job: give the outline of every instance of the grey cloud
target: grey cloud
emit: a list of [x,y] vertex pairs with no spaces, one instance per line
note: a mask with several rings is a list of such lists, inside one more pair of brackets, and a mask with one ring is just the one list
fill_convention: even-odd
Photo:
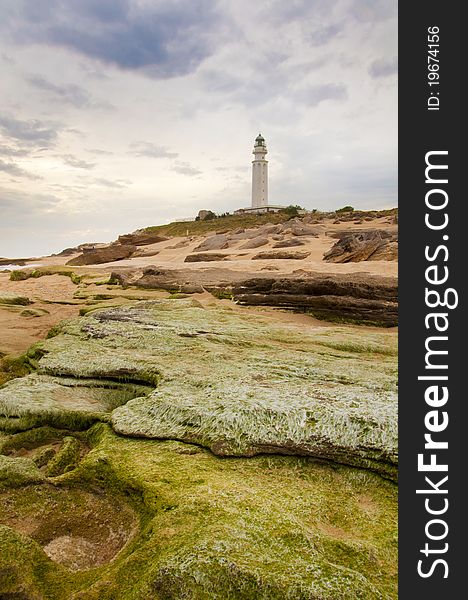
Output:
[[290,0],[286,2],[283,0],[274,0],[269,2],[267,8],[262,9],[261,15],[269,21],[273,23],[277,23],[281,24],[286,21],[303,20],[310,17],[326,13],[330,13],[332,7],[336,4],[336,0]]
[[14,59],[5,53],[1,52],[0,57],[2,60],[4,62],[9,65],[14,65],[15,63]]
[[93,184],[94,183],[101,186],[110,188],[115,189],[119,189],[123,188],[128,187],[128,180],[111,180],[104,178],[96,178],[94,179],[93,180]]
[[106,150],[98,149],[86,149],[86,152],[97,155],[112,155],[115,153]]
[[19,167],[14,163],[8,163],[0,159],[0,171],[16,177],[32,179],[41,179],[40,177],[30,173]]
[[172,168],[172,170],[180,174],[191,176],[196,176],[202,174],[202,171],[192,166],[187,162],[180,161],[176,161],[176,162]]
[[143,70],[149,75],[158,78],[172,77],[192,72],[212,52],[209,34],[219,20],[216,4],[209,0],[181,0],[170,3],[161,1],[146,3],[129,0],[69,0],[65,3],[58,0],[31,3],[27,0],[18,0],[14,5],[4,11],[3,19],[12,39],[18,43],[40,43],[65,47],[84,55],[124,69]]
[[11,138],[25,142],[50,145],[54,143],[57,137],[57,129],[50,123],[46,123],[36,120],[23,121],[4,115],[0,115],[0,127],[5,135]]
[[328,100],[345,100],[347,97],[347,89],[343,84],[329,83],[328,84],[318,85],[312,85],[305,89],[298,91],[295,95],[297,100],[301,101],[308,106],[316,106],[322,102]]
[[395,18],[397,14],[397,0],[354,0],[351,6],[350,11],[351,15],[360,22],[377,22],[386,20],[391,18]]
[[47,213],[55,209],[60,202],[60,199],[52,195],[42,194],[32,194],[6,188],[0,188],[0,211],[2,216],[12,215],[20,223],[26,214],[29,218],[34,217],[39,214]]
[[27,149],[16,146],[12,146],[4,144],[0,144],[0,156],[11,157],[26,156],[31,152]]
[[[296,95],[294,91],[296,85],[311,73],[324,67],[333,60],[333,56],[330,52],[322,56],[298,64],[288,65],[283,68],[278,65],[270,65],[267,61],[255,67],[255,75],[240,77],[219,69],[204,69],[200,71],[199,77],[204,90],[211,95],[216,94],[229,96],[231,101],[251,107],[253,105],[259,106],[280,97],[292,96],[308,104],[309,100],[304,100],[300,92]],[[346,97],[346,89],[340,84],[327,84],[311,90],[316,97],[320,92],[324,97],[319,100],[330,99],[340,99]],[[290,90],[286,95],[285,90]]]
[[155,158],[176,158],[179,154],[169,151],[166,147],[155,145],[153,142],[139,141],[131,144],[131,153],[137,156],[141,156]]
[[92,169],[95,167],[95,163],[90,163],[80,159],[72,155],[61,155],[60,158],[67,164],[75,168],[84,169]]
[[246,81],[239,77],[237,77],[224,70],[218,70],[210,69],[208,70],[204,70],[200,75],[202,83],[205,89],[211,93],[221,92],[222,93],[230,93],[235,91],[244,86]]
[[331,25],[319,28],[313,31],[308,37],[308,41],[311,45],[316,47],[324,45],[339,34],[342,30],[343,26],[342,24],[331,24]]
[[93,100],[91,96],[86,90],[79,86],[74,84],[57,85],[39,76],[32,76],[27,78],[27,81],[36,88],[45,92],[50,96],[58,100],[63,103],[69,104],[77,108],[92,108],[109,109],[113,106],[108,102],[101,102]]
[[398,71],[398,64],[396,55],[395,57],[389,58],[384,58],[373,61],[369,67],[369,73],[373,79],[379,78],[386,77],[396,74]]

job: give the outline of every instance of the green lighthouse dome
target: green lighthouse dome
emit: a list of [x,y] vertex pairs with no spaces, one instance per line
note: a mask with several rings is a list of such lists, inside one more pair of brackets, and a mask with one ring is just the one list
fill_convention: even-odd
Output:
[[260,132],[259,134],[255,140],[255,146],[265,146],[265,140],[261,134]]

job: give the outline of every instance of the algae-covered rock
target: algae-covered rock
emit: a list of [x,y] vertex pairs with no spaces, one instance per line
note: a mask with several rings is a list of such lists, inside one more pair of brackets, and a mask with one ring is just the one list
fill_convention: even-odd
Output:
[[5,291],[0,290],[0,305],[15,305],[26,306],[32,303],[32,301],[28,297],[16,294],[16,293]]
[[[132,306],[98,310],[58,326],[54,336],[34,346],[27,355],[36,372],[0,387],[0,429],[22,432],[0,437],[4,484],[0,494],[0,574],[0,595],[24,593],[27,598],[62,600],[284,600],[391,599],[397,597],[397,494],[393,479],[396,471],[396,333],[352,327],[318,326],[313,320],[300,326],[258,311],[215,306],[206,308],[192,299],[141,302]],[[54,455],[42,456],[48,447],[54,447]]]
[[[67,415],[79,422],[84,417],[112,411],[111,422],[116,431],[124,435],[185,440],[207,446],[216,454],[231,456],[251,456],[260,452],[308,455],[373,469],[390,476],[395,476],[397,457],[396,340],[394,335],[359,330],[359,342],[352,329],[312,327],[305,331],[272,324],[258,314],[240,314],[226,308],[204,309],[191,300],[142,302],[134,306],[96,311],[84,318],[64,324],[60,334],[36,346],[36,350],[42,357],[38,362],[38,373],[9,383],[0,392],[0,411],[6,416],[35,418],[34,423],[62,426]],[[132,394],[123,391],[116,380],[134,385],[139,382],[158,383],[157,389],[148,396],[139,388]]]
[[81,444],[75,437],[69,436],[64,437],[62,446],[58,452],[48,461],[46,473],[48,477],[55,477],[73,469],[77,466],[81,456]]
[[30,309],[25,309],[21,311],[20,315],[26,317],[36,317],[34,318],[45,316],[43,315],[51,314],[47,310],[39,308],[40,309],[34,309],[28,308]]
[[304,385],[296,381],[272,380],[262,386],[246,382],[231,386],[225,379],[218,379],[211,383],[199,381],[197,385],[163,384],[147,398],[132,400],[112,413],[111,420],[114,429],[123,435],[184,440],[208,446],[214,453],[223,456],[251,456],[261,453],[271,453],[309,455],[372,469],[392,477],[396,477],[397,448],[396,396],[394,392],[370,391],[358,386],[349,390],[345,384],[330,384],[324,388],[319,385]]
[[[0,571],[10,576],[0,581],[0,593],[27,591],[28,597],[61,600],[179,600],[186,597],[192,600],[283,600],[357,598],[361,600],[391,599],[397,597],[396,486],[373,473],[292,456],[263,456],[226,460],[178,441],[133,440],[115,435],[106,425],[96,425],[88,436],[95,447],[74,471],[61,476],[61,485],[42,484],[4,491],[0,497]],[[67,535],[90,549],[90,555],[100,559],[95,568],[66,541]],[[132,519],[132,506],[140,518]]]
[[135,397],[149,393],[151,388],[147,386],[93,379],[84,380],[70,377],[56,377],[37,373],[7,382],[0,390],[0,429],[18,431],[44,425],[74,429],[88,428],[95,420],[101,420],[117,406]]
[[0,454],[0,488],[7,487],[14,487],[23,485],[27,483],[36,483],[44,480],[44,476],[40,471],[34,461],[26,457],[8,457]]

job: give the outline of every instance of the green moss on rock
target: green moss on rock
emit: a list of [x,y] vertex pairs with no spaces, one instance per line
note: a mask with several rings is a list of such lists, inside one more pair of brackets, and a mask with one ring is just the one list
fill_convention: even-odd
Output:
[[32,302],[28,297],[16,294],[16,293],[5,291],[0,291],[0,305],[15,305],[26,306],[32,303]]
[[[178,439],[205,445],[219,455],[248,456],[264,452],[309,455],[374,469],[390,477],[396,477],[397,446],[396,335],[359,329],[359,337],[352,328],[316,327],[303,332],[286,326],[274,325],[259,313],[241,314],[225,308],[204,309],[191,300],[139,302],[133,306],[95,311],[87,317],[62,324],[58,335],[34,347],[33,355],[39,373],[0,389],[0,411],[6,416],[37,416],[36,424],[65,425],[49,419],[65,412],[76,420],[84,410],[86,418],[81,427],[89,425],[90,413],[113,411],[110,421],[117,432],[131,436]],[[86,379],[97,381],[102,379],[158,384],[157,390],[147,398],[130,400],[142,392],[117,402],[117,390],[113,391],[116,401],[106,409],[96,403],[80,403],[80,397],[88,393],[93,384]],[[76,380],[84,380],[81,389]]]
[[107,415],[116,407],[134,397],[148,394],[152,388],[148,386],[108,380],[55,377],[34,373],[25,377],[8,382],[0,389],[0,415],[5,419],[9,419],[11,427],[7,427],[0,420],[0,427],[10,431],[16,427],[17,431],[43,425],[73,430],[86,429],[94,422],[100,420],[107,420]]
[[9,457],[0,455],[0,488],[21,486],[27,483],[36,483],[44,480],[44,476],[39,470],[34,461],[26,457]]
[[[395,484],[368,469],[393,477],[396,469],[396,335],[393,331],[357,330],[351,327],[297,327],[275,322],[262,313],[203,306],[184,299],[146,302],[133,306],[95,311],[91,315],[62,324],[55,336],[31,348],[27,361],[39,371],[0,388],[0,429],[25,432],[0,436],[1,451],[34,450],[30,456],[0,456],[5,482],[0,495],[0,565],[0,594],[20,593],[43,600],[238,600],[280,600],[392,599],[397,597],[397,492]],[[102,548],[121,525],[117,512],[128,515],[133,527],[122,530],[126,537],[107,561],[86,562],[86,552],[78,557],[72,548]],[[48,479],[33,460],[54,440],[65,441],[46,465],[61,465]],[[88,454],[78,451],[84,440],[93,448]],[[236,458],[221,458],[202,446],[221,454]],[[114,432],[107,420],[125,436]]]
[[48,477],[55,477],[69,471],[74,469],[78,465],[81,455],[81,444],[75,437],[69,436],[63,437],[63,443],[60,449],[55,456],[51,458],[47,465],[46,473]]
[[[74,470],[60,477],[60,506],[78,506],[81,490],[115,498],[117,503],[126,500],[139,515],[139,529],[113,561],[90,570],[71,572],[39,552],[40,548],[26,537],[11,533],[1,539],[0,569],[14,569],[12,556],[24,560],[24,578],[8,589],[17,591],[22,584],[33,594],[56,600],[160,600],[188,598],[195,600],[220,599],[301,599],[334,600],[338,598],[389,599],[397,597],[396,486],[373,473],[292,456],[258,456],[253,458],[221,459],[202,449],[187,453],[188,445],[175,441],[133,440],[115,435],[108,426],[100,424],[91,429],[88,438],[95,447]],[[37,486],[14,498],[15,506],[26,514],[59,498],[52,487]],[[92,497],[89,512],[87,527],[93,525]],[[115,514],[109,509],[108,519],[112,522]],[[42,545],[47,540],[34,536]]]

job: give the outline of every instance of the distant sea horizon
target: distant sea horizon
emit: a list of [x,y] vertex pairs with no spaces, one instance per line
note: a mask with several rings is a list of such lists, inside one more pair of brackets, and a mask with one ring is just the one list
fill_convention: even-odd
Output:
[[0,271],[5,271],[15,269],[13,270],[23,269],[31,267],[39,266],[38,262],[37,264],[30,263],[32,264],[22,265],[14,264],[0,265]]

